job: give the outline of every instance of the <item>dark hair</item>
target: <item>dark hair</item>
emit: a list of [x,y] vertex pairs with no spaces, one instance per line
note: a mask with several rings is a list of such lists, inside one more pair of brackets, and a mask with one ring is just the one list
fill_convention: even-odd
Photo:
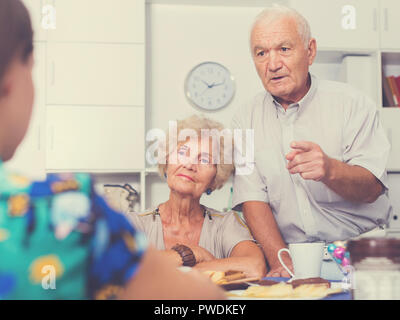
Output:
[[33,51],[33,32],[29,13],[24,4],[19,0],[0,0],[0,84],[11,62],[18,58],[25,64]]

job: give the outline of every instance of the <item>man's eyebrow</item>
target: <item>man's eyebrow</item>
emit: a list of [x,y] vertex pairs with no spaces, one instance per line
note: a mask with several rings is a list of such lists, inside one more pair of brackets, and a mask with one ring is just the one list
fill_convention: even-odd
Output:
[[[284,40],[284,41],[279,42],[273,45],[272,44],[272,48],[276,48],[284,46],[293,46],[293,45],[292,41],[288,40]],[[257,45],[256,45],[253,50],[253,52],[256,52],[258,50],[269,50],[264,47],[265,46]]]
[[293,46],[293,44],[290,40],[287,40],[283,41],[277,44],[275,47],[289,46]]
[[258,50],[265,50],[265,48],[261,46],[258,46],[258,45],[254,47],[253,52],[256,52]]

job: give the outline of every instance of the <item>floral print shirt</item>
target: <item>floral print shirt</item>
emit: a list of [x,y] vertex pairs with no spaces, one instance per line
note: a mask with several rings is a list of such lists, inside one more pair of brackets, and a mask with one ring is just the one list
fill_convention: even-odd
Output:
[[33,182],[24,177],[7,172],[0,161],[0,299],[111,299],[116,297],[136,272],[146,246],[145,235],[136,231],[123,215],[111,209],[101,197],[95,193],[90,175],[84,174],[50,174],[45,181]]

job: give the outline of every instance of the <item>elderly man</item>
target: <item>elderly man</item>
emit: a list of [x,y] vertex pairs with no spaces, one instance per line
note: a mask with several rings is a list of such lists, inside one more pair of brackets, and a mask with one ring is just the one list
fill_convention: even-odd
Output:
[[[269,276],[289,276],[277,260],[277,251],[288,243],[345,240],[387,224],[391,209],[387,193],[387,180],[385,168],[390,147],[381,125],[376,107],[372,101],[360,92],[343,83],[321,80],[309,73],[309,66],[313,63],[316,53],[316,40],[311,37],[309,25],[305,19],[293,9],[277,6],[264,10],[256,19],[251,30],[251,52],[257,72],[265,89],[237,112],[233,119],[233,128],[254,129],[254,162],[238,164],[234,181],[233,207],[242,210],[253,235],[262,246],[270,267]],[[331,266],[323,265],[322,277],[342,279],[339,269],[331,262]],[[290,257],[283,259],[291,266]]]

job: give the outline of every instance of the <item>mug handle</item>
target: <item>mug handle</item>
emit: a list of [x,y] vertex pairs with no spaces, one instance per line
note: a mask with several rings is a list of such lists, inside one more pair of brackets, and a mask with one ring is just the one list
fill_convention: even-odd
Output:
[[294,275],[291,271],[284,263],[281,257],[281,253],[283,252],[287,252],[290,256],[290,252],[287,248],[283,248],[279,250],[277,254],[278,256],[279,261],[281,264],[289,274],[293,279],[294,277]]

